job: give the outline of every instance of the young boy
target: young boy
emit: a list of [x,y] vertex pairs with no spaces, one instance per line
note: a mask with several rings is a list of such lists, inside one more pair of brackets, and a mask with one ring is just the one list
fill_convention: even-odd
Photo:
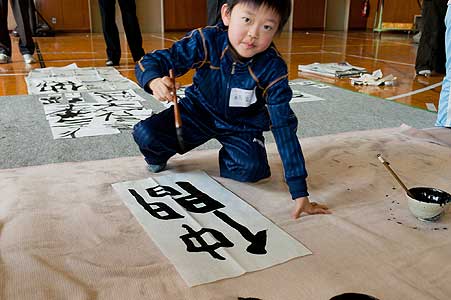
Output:
[[[167,76],[172,68],[177,76],[181,76],[191,69],[196,69],[192,85],[185,90],[185,97],[178,103],[182,119],[184,147],[186,152],[214,138],[223,145],[219,152],[220,175],[240,181],[253,182],[271,176],[264,143],[263,131],[272,130],[284,168],[286,181],[295,204],[291,217],[298,218],[302,212],[310,214],[329,213],[328,207],[309,201],[306,182],[307,175],[303,154],[296,134],[297,126],[297,119],[289,105],[293,93],[288,84],[288,73],[286,64],[272,43],[274,36],[281,31],[290,16],[291,8],[291,0],[229,0],[221,7],[222,24],[195,30],[177,42],[169,49],[155,51],[144,56],[136,66],[136,76],[142,87],[161,101],[171,100],[172,80]],[[171,107],[137,124],[133,132],[134,138],[144,156],[149,168],[152,172],[158,172],[165,168],[167,160],[175,154],[183,152],[177,142],[173,108]]]

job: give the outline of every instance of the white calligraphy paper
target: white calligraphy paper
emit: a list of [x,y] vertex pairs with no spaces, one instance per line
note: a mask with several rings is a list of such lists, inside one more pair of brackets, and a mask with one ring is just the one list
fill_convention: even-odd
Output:
[[295,91],[293,91],[293,93],[292,100],[289,102],[292,103],[308,102],[321,101],[325,100],[326,99],[317,96],[306,93],[302,93]]
[[237,196],[223,187],[203,172],[192,172],[173,174],[159,177],[113,184],[113,187],[155,243],[174,265],[181,276],[189,286],[193,286],[226,278],[234,277],[249,272],[264,269],[300,256],[311,254],[309,250],[274,224]]
[[44,109],[46,117],[50,125],[54,139],[104,135],[121,133],[118,129],[131,129],[136,123],[149,117],[152,113],[152,111],[144,108],[140,102],[136,101],[127,102],[123,101],[113,101],[106,103],[86,103],[86,102],[62,104],[50,104],[44,105]]
[[134,90],[129,89],[127,90],[101,91],[93,92],[89,93],[89,94],[96,102],[101,103],[106,103],[116,101],[114,102],[121,101],[128,101],[126,102],[134,101],[138,101],[142,102],[146,100],[145,99],[138,95]]
[[52,67],[32,70],[25,79],[27,84],[29,94],[39,94],[37,95],[47,94],[73,92],[94,91],[116,90],[137,89],[141,88],[136,83],[123,76],[114,67],[90,68],[78,68],[75,63],[65,67]]

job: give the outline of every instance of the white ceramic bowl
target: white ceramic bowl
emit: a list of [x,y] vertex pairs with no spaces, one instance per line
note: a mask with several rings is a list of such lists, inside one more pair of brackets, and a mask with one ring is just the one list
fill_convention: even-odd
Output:
[[409,189],[409,191],[413,197],[410,197],[407,193],[406,196],[408,202],[408,206],[413,215],[419,219],[423,221],[437,221],[446,211],[448,206],[451,201],[451,195],[444,191],[438,189],[426,187],[415,187]]

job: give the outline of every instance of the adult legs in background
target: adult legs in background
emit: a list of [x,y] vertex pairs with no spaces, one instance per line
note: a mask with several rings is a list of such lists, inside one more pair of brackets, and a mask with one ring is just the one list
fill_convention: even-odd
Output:
[[241,132],[228,135],[222,135],[216,139],[223,145],[219,153],[220,176],[228,178],[243,182],[255,182],[261,179],[269,177],[271,175],[262,133],[250,132]]
[[139,22],[136,13],[136,5],[135,0],[119,0],[119,4],[121,11],[122,19],[128,43],[134,62],[138,62],[145,53],[142,45],[142,37]]
[[35,45],[33,40],[30,21],[29,8],[29,0],[11,0],[11,5],[13,12],[17,25],[17,30],[19,34],[19,47],[21,54],[25,56],[26,54],[33,55],[35,50]]
[[446,57],[446,75],[443,82],[440,96],[438,112],[436,126],[445,127],[451,127],[451,95],[450,91],[451,81],[451,5],[448,5],[447,11],[445,19],[446,29],[445,39]]
[[99,0],[99,5],[101,16],[103,33],[106,44],[106,51],[108,59],[107,65],[119,65],[121,55],[121,51],[119,35],[118,29],[115,20],[115,8],[116,0]]
[[11,40],[9,34],[7,21],[8,9],[8,0],[0,0],[0,63],[6,63],[10,61],[11,52]]
[[[11,3],[13,13],[17,26],[17,30],[19,34],[19,49],[26,63],[34,63],[35,61],[32,56],[35,50],[35,46],[30,25],[29,6],[29,0],[13,0]],[[0,62],[7,62],[12,53],[11,44],[11,40],[9,34],[7,22],[8,8],[8,4],[7,0],[1,0],[0,3]]]
[[36,32],[37,27],[36,20],[36,9],[35,5],[34,0],[28,0],[28,11],[30,27],[32,34],[35,34]]
[[446,12],[446,2],[442,0],[424,0],[422,13],[423,19],[423,29],[417,53],[415,67],[417,75],[430,75],[432,71],[439,73],[445,73],[445,50],[443,46],[445,28],[443,20],[444,20]]

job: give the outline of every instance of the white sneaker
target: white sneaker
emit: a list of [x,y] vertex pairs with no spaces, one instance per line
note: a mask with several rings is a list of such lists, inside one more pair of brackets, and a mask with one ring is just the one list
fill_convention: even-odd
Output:
[[10,57],[5,54],[1,53],[0,54],[0,64],[5,64],[11,62],[11,61]]
[[418,71],[418,75],[421,75],[427,77],[431,76],[432,72],[431,70],[420,70],[422,71]]
[[32,55],[30,54],[24,54],[23,57],[25,63],[28,64],[36,63],[36,61]]

